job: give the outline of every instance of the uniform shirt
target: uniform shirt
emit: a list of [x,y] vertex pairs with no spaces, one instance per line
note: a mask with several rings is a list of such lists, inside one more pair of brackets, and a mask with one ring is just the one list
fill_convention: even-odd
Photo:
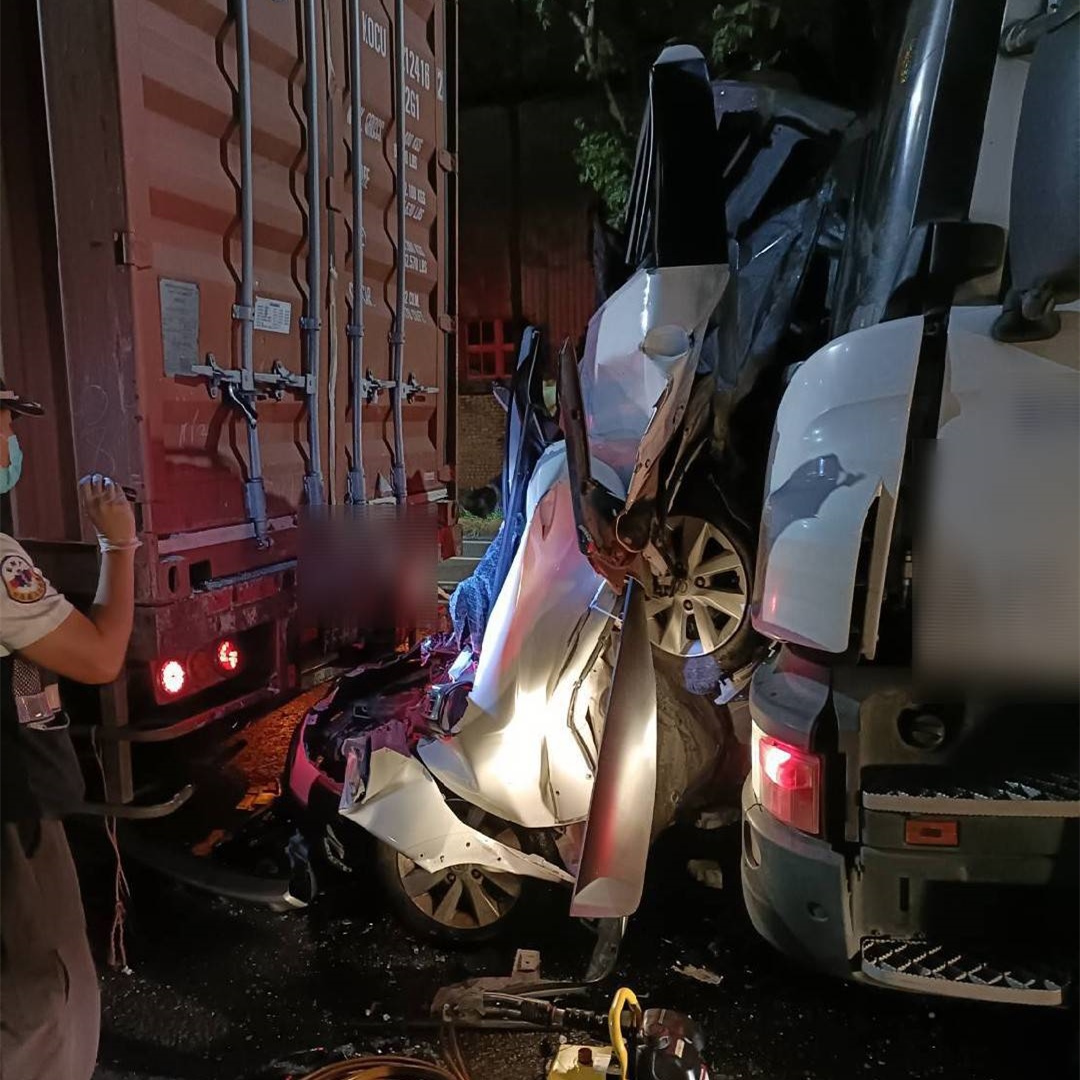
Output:
[[62,594],[58,593],[34,564],[20,544],[8,535],[0,532],[0,656],[6,656],[31,646],[60,626],[72,611],[72,606]]
[[85,796],[82,775],[60,706],[55,680],[17,654],[57,629],[74,610],[70,602],[53,588],[25,551],[12,537],[0,532],[0,661],[3,677],[0,726],[2,730],[3,820],[20,820],[33,817],[59,817],[78,806]]

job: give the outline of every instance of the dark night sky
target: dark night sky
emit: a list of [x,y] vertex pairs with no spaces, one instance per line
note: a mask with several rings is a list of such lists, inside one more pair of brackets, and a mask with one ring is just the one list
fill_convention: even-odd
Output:
[[[459,5],[460,33],[460,99],[462,107],[541,98],[595,95],[599,104],[602,94],[576,66],[581,52],[581,39],[560,10],[560,0],[549,0],[549,26],[542,29],[535,15],[535,0],[463,0]],[[817,39],[795,42],[780,65],[795,73],[806,91],[845,104],[858,104],[874,80],[874,24],[880,20],[881,4],[871,0],[788,0],[811,5],[820,15]],[[712,31],[710,19],[717,0],[609,0],[599,8],[602,25],[611,39],[621,72],[614,77],[615,86],[635,115],[644,101],[650,64],[663,46],[676,40],[695,44],[709,57]]]

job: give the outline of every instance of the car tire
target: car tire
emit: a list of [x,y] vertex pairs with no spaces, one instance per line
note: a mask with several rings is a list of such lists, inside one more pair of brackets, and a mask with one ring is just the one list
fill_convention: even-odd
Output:
[[[375,857],[376,870],[384,893],[396,917],[416,935],[445,945],[467,947],[497,940],[513,926],[524,905],[525,895],[533,883],[530,879],[466,864],[433,873],[425,871],[385,842],[378,841]],[[505,843],[508,825],[495,836]]]

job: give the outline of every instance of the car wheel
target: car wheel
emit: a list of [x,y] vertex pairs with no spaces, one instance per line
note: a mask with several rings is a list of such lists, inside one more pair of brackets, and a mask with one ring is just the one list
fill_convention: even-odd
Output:
[[677,514],[668,518],[665,526],[669,534],[669,546],[679,560],[672,581],[657,584],[646,604],[651,639],[655,648],[666,654],[682,657],[710,655],[730,671],[740,665],[752,641],[749,613],[753,566],[751,549],[734,525],[714,522],[693,514]]
[[[489,941],[501,935],[508,927],[521,902],[526,882],[522,877],[473,864],[464,864],[434,871],[427,870],[380,840],[376,856],[376,862],[385,891],[396,914],[415,933],[447,944],[464,945]],[[521,849],[520,840],[511,826],[474,808],[468,824],[509,847]]]

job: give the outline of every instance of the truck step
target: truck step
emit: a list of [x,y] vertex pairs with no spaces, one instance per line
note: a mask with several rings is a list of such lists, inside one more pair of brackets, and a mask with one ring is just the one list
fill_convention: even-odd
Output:
[[1057,771],[1018,770],[1014,773],[992,777],[957,777],[938,769],[922,770],[903,768],[864,770],[863,804],[866,809],[973,815],[1028,817],[1080,817],[1080,778],[1076,774]]
[[1009,963],[971,946],[953,946],[941,943],[885,937],[866,937],[861,943],[861,970],[869,980],[894,987],[943,996],[1054,1007],[1062,1005],[1072,981],[1072,975],[1061,967],[1030,959],[1017,963]]

